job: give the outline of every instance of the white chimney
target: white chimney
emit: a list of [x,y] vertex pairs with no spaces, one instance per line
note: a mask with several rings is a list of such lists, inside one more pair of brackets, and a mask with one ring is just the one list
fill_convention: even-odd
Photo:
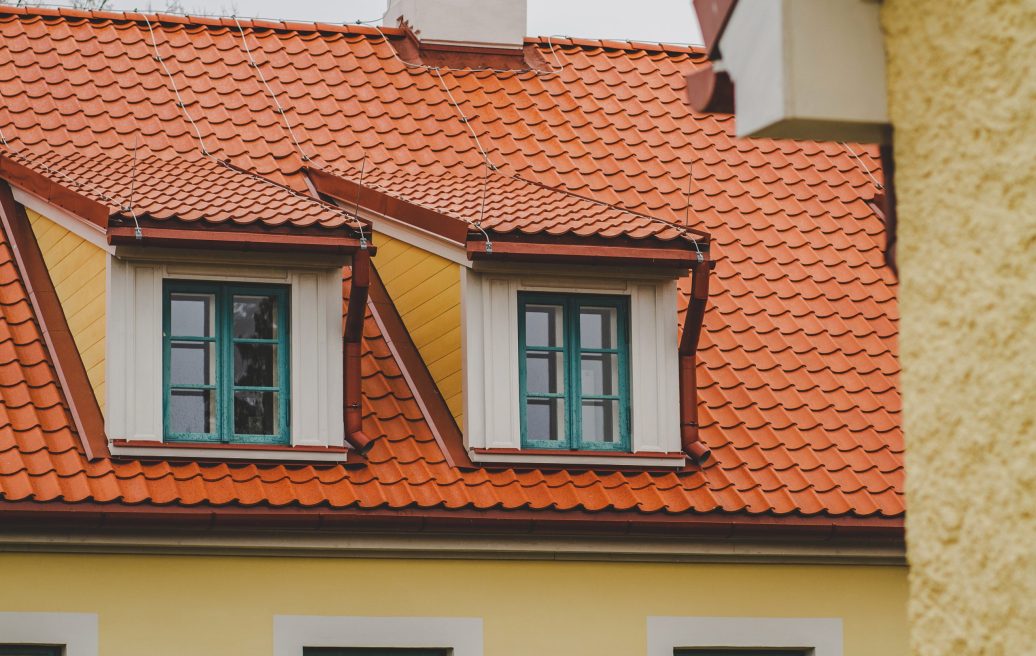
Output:
[[526,30],[527,10],[527,0],[390,0],[382,25],[394,27],[399,25],[401,20],[413,31],[423,46],[495,48],[514,51],[522,49]]

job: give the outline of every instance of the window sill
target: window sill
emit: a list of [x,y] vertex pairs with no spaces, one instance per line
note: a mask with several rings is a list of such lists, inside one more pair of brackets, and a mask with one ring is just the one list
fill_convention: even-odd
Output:
[[571,451],[548,449],[495,449],[473,448],[468,450],[472,461],[478,464],[489,465],[510,465],[553,466],[571,468],[593,468],[598,467],[640,469],[657,469],[674,470],[684,468],[687,464],[686,454],[681,453],[649,452],[629,453],[609,451]]
[[109,448],[113,457],[153,458],[166,459],[270,461],[306,463],[344,463],[349,456],[350,448],[335,446],[291,446],[283,445],[168,442],[162,442],[143,440],[110,440]]

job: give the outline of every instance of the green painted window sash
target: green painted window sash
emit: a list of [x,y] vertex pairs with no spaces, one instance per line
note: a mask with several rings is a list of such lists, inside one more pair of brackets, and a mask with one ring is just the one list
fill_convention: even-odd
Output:
[[64,652],[64,648],[59,646],[21,645],[0,645],[0,656],[61,656]]
[[[166,441],[174,442],[200,442],[290,445],[290,408],[289,350],[289,294],[286,286],[198,281],[167,281],[163,285],[163,428]],[[170,395],[172,389],[216,389],[215,433],[170,433],[167,428],[169,424]],[[232,299],[235,294],[273,296],[277,298],[277,311],[278,337],[274,339],[246,339],[233,337]],[[233,397],[235,391],[269,391],[278,393],[279,404],[277,409],[279,432],[274,435],[234,434]],[[170,381],[171,344],[171,342],[215,342],[214,355],[216,359],[215,383],[211,385],[181,384],[171,388]],[[171,295],[175,293],[213,294],[215,301],[215,337],[172,336],[171,331]],[[233,384],[234,346],[238,343],[271,344],[277,346],[277,374],[279,385],[274,387],[238,386]]]
[[[563,450],[630,451],[629,354],[629,298],[625,296],[560,294],[520,292],[518,298],[518,322],[521,443],[523,447]],[[527,402],[529,398],[563,398],[565,402],[565,438],[554,442],[547,440],[529,440],[527,429]],[[619,440],[611,444],[581,440],[582,400],[617,400],[619,404]],[[583,306],[616,308],[617,318],[617,349],[582,348],[580,340],[579,311]],[[619,395],[583,395],[581,389],[581,356],[583,354],[605,353],[618,355],[618,379]],[[563,347],[527,347],[526,342],[526,305],[554,305],[562,307]],[[526,353],[535,352],[562,352],[565,383],[565,393],[529,393],[527,388]]]
[[303,656],[446,656],[446,651],[439,649],[385,648],[312,648],[308,647],[303,649]]
[[806,653],[799,649],[679,649],[673,652],[673,656],[806,656]]

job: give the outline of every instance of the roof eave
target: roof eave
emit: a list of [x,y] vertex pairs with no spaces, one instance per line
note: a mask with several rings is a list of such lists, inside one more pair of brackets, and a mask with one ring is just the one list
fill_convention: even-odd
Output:
[[203,228],[173,228],[146,226],[140,228],[139,239],[134,226],[115,226],[107,230],[107,242],[114,246],[144,246],[184,248],[201,248],[270,251],[300,251],[318,253],[354,253],[362,248],[359,238],[345,235],[340,231],[330,231],[326,234],[306,234],[276,233],[254,230],[234,230]]
[[466,241],[466,251],[468,259],[480,261],[516,261],[536,263],[585,264],[620,266],[660,267],[684,270],[692,268],[708,253],[708,240],[699,243],[697,248],[684,240],[674,240],[663,246],[655,243],[612,245],[606,240],[586,240],[582,243],[558,243],[554,241],[547,242],[513,234],[504,236],[492,235],[490,240],[474,239]]
[[181,528],[204,526],[213,530],[286,527],[302,530],[366,529],[391,528],[395,530],[430,531],[453,530],[460,527],[473,532],[501,531],[511,533],[549,535],[572,535],[576,534],[637,536],[706,537],[723,540],[752,538],[765,540],[824,543],[841,540],[865,540],[873,544],[901,546],[904,540],[904,516],[879,516],[783,515],[717,511],[705,513],[644,513],[627,510],[499,510],[420,508],[394,509],[315,506],[247,507],[232,505],[131,505],[88,502],[75,503],[19,501],[0,501],[0,516],[7,525],[48,525],[58,521],[66,529],[175,526]]

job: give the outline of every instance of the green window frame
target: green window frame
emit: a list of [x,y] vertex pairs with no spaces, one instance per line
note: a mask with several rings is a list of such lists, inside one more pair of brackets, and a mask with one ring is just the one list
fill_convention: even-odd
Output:
[[[163,284],[163,423],[165,439],[172,442],[236,443],[286,445],[290,443],[290,415],[289,290],[288,286],[219,282],[166,280]],[[199,329],[183,328],[191,320],[177,321],[174,334],[173,299],[178,303],[206,302]],[[209,430],[184,430],[184,403],[193,403],[196,408],[200,400],[203,415],[201,421]],[[252,430],[237,431],[237,423],[252,422],[248,429],[267,421],[272,426],[266,433]],[[250,325],[253,331],[269,330],[269,336],[238,334]],[[269,302],[272,307],[268,315],[257,313],[264,302]],[[201,376],[196,380],[173,380],[174,369],[178,376]],[[269,377],[268,384],[256,384],[255,378]],[[248,314],[249,304],[256,304],[256,312]],[[234,376],[239,366],[244,373]],[[190,364],[198,364],[202,367],[191,369]],[[193,350],[193,362],[187,359]]]
[[446,656],[446,651],[439,649],[387,648],[310,648],[303,648],[303,656]]
[[673,656],[806,656],[806,653],[800,649],[678,649],[673,652]]
[[0,645],[0,656],[62,656],[65,647],[57,646],[24,645]]
[[629,298],[625,296],[520,292],[518,296],[518,321],[521,440],[523,448],[607,451],[630,451],[629,330]]

